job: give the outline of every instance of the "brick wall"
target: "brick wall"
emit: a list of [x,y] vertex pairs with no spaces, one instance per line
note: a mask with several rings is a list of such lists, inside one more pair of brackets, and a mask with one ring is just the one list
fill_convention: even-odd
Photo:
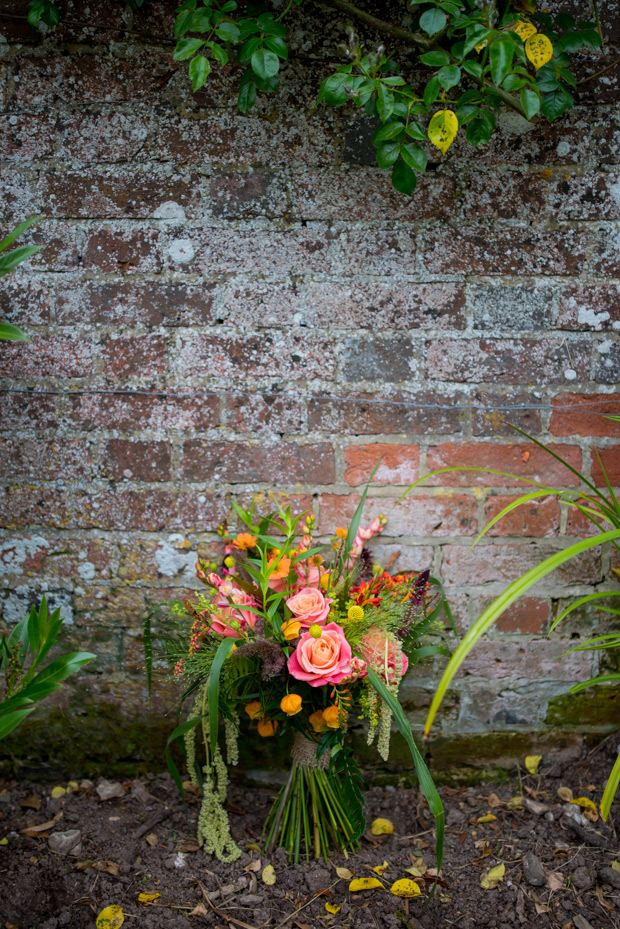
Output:
[[[366,513],[388,512],[389,525],[376,550],[404,568],[431,568],[443,579],[462,630],[512,578],[589,529],[550,498],[515,512],[469,553],[476,532],[520,489],[511,479],[458,474],[428,481],[392,512],[393,504],[411,481],[435,468],[478,464],[574,487],[574,476],[508,429],[507,420],[543,439],[601,484],[596,450],[620,485],[619,427],[600,417],[620,407],[620,161],[619,65],[581,86],[576,109],[553,125],[525,126],[507,113],[493,142],[478,153],[458,143],[444,163],[434,162],[413,198],[401,197],[373,165],[372,124],[353,110],[311,110],[319,81],[328,71],[333,48],[323,12],[310,5],[295,16],[294,43],[300,51],[286,68],[282,91],[245,118],[234,109],[236,75],[215,73],[195,97],[170,55],[174,3],[155,2],[134,19],[117,4],[64,0],[62,26],[46,40],[23,21],[25,2],[3,3],[0,52],[0,213],[4,230],[35,211],[46,217],[30,238],[46,248],[0,286],[0,317],[27,328],[33,343],[0,346],[2,399],[0,564],[4,621],[10,623],[43,591],[64,608],[67,642],[94,649],[99,656],[82,681],[76,713],[134,720],[144,712],[145,692],[140,632],[145,610],[191,588],[195,554],[217,551],[216,526],[226,517],[231,494],[243,500],[276,487],[313,510],[326,535],[351,514],[375,462],[382,457]],[[555,748],[575,744],[581,731],[603,732],[614,721],[588,697],[569,704],[561,695],[596,666],[588,653],[557,661],[568,641],[544,636],[551,616],[573,596],[613,584],[611,552],[596,550],[550,577],[503,617],[454,687],[443,718],[447,757],[460,738],[491,730],[498,738],[483,742],[495,758],[524,751],[536,731]],[[413,721],[421,722],[439,670],[429,664],[408,681],[404,694]],[[618,57],[618,2],[604,8],[610,62]],[[565,629],[566,636],[588,634],[593,619],[582,615]],[[600,68],[599,60],[579,63],[580,77]],[[347,20],[334,15],[333,38],[341,36]]]

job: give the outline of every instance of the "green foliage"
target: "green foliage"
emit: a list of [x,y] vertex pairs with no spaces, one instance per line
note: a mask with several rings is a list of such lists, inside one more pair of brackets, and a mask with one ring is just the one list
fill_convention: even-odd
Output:
[[44,596],[38,612],[34,606],[9,634],[4,633],[0,639],[0,672],[3,678],[4,699],[0,703],[0,740],[8,735],[35,709],[37,704],[59,689],[63,681],[94,658],[94,654],[83,652],[70,653],[59,657],[42,668],[42,663],[56,642],[62,623],[59,608],[50,614]]
[[[22,246],[8,251],[17,238],[41,218],[37,216],[29,218],[16,227],[4,240],[0,241],[0,279],[40,250],[41,246]],[[8,323],[0,322],[0,340],[29,341],[26,335],[18,328]]]

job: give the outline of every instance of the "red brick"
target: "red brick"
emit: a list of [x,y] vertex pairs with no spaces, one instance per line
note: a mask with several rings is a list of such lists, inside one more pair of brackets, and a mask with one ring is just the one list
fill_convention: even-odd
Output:
[[51,490],[47,487],[30,486],[17,488],[7,487],[0,494],[0,528],[24,528],[33,529],[39,526],[54,528],[64,528],[70,524],[70,519],[72,499],[69,494],[61,491]]
[[54,582],[61,580],[71,582],[72,585],[96,577],[100,579],[113,577],[116,573],[116,568],[118,560],[115,543],[102,538],[94,539],[81,539],[71,538],[64,532],[61,546],[54,538],[46,539],[41,536],[27,535],[6,539],[0,543],[0,574],[7,576],[30,578],[34,575],[38,580],[45,579]]
[[605,488],[606,484],[601,467],[602,466],[612,487],[620,487],[620,444],[613,447],[594,449],[590,451],[591,471],[592,479],[596,486]]
[[[462,495],[452,495],[416,496],[410,495],[397,505],[398,498],[371,497],[367,499],[362,517],[362,525],[369,525],[375,517],[381,513],[388,518],[388,522],[381,539],[397,536],[469,536],[477,534],[476,502],[473,497]],[[319,527],[321,532],[333,534],[338,526],[346,527],[352,518],[360,499],[359,494],[339,495],[323,494],[320,499],[320,514]]]
[[620,415],[620,394],[559,394],[552,398],[553,410],[550,422],[549,430],[552,435],[563,436],[593,436],[620,437],[620,424],[605,418],[604,414]]
[[539,175],[520,171],[506,171],[496,170],[489,172],[459,170],[456,175],[455,205],[457,210],[468,219],[472,217],[480,218],[487,217],[512,220],[526,210],[528,216],[537,217],[545,210],[547,195],[547,184]]
[[517,384],[527,382],[541,385],[547,383],[562,383],[588,379],[589,371],[591,344],[581,340],[570,343],[569,350],[561,339],[523,340],[497,338],[499,339],[463,340],[442,339],[426,342],[425,368],[427,377],[434,380],[455,381],[465,383],[488,383]]
[[615,220],[620,218],[620,198],[616,192],[620,187],[620,177],[616,174],[597,173],[592,175],[570,175],[559,182],[550,204],[557,220]]
[[219,337],[210,334],[194,333],[183,338],[180,363],[182,377],[203,376],[239,379],[246,383],[246,378],[285,378],[293,380],[308,378],[333,378],[335,373],[335,348],[322,337],[306,334],[293,335],[274,330],[251,336]]
[[142,430],[189,432],[211,429],[218,424],[218,401],[216,396],[195,397],[171,396],[166,397],[137,395],[132,393],[111,395],[93,393],[70,398],[70,421],[82,430],[113,429],[126,432]]
[[[557,546],[547,548],[539,542],[518,544],[488,544],[480,543],[468,552],[464,547],[448,544],[442,548],[443,564],[441,575],[447,586],[482,585],[489,583],[507,585],[547,558],[557,550]],[[599,547],[587,551],[577,558],[570,559],[540,582],[541,586],[554,588],[562,584],[596,584],[602,580],[601,552]]]
[[362,228],[354,227],[343,229],[334,245],[334,260],[335,270],[347,275],[356,274],[389,276],[415,273],[416,245],[414,233],[403,227],[388,229],[369,227]]
[[[378,563],[385,567],[391,559],[390,568],[390,573],[415,571],[420,572],[429,568],[433,563],[434,548],[430,545],[403,543],[399,540],[384,540],[383,536],[376,536],[370,543],[373,561]],[[454,598],[450,604],[453,609],[454,603]]]
[[406,335],[376,338],[367,335],[358,337],[353,336],[344,340],[344,358],[341,366],[343,380],[348,383],[366,381],[377,383],[401,383],[415,380],[420,367],[419,346]]
[[15,482],[23,483],[34,480],[42,482],[48,481],[85,478],[90,477],[92,469],[88,445],[84,440],[74,438],[70,439],[65,437],[52,439],[32,438],[7,439],[0,441],[0,477],[7,478]]
[[335,478],[335,470],[333,450],[329,444],[309,445],[299,445],[281,442],[273,447],[262,444],[248,444],[237,442],[215,442],[207,440],[193,440],[184,443],[180,468],[181,477],[191,481],[213,481],[231,483],[275,482],[280,483],[332,483]]
[[[545,632],[551,613],[551,604],[549,600],[531,597],[524,597],[513,603],[499,618],[493,626],[499,633],[539,634]],[[480,606],[482,612],[492,601],[488,600],[482,602]]]
[[249,174],[239,173],[213,176],[210,181],[210,204],[212,216],[230,218],[250,218],[260,216],[272,218],[289,214],[289,209],[285,178],[270,172],[253,172]]
[[75,378],[87,376],[92,373],[92,351],[90,342],[84,339],[61,335],[43,336],[31,335],[31,343],[0,343],[0,366],[5,377],[20,378],[39,378],[52,377]]
[[534,648],[530,641],[500,639],[495,641],[486,639],[484,648],[474,649],[468,656],[462,666],[462,670],[465,675],[516,682],[534,680],[573,683],[591,676],[592,668],[592,655],[587,652],[571,652],[566,654],[567,644],[566,640],[537,640]]
[[9,393],[3,395],[2,402],[2,416],[0,420],[0,431],[6,431],[14,429],[26,429],[30,428],[41,429],[55,428],[58,424],[58,418],[56,410],[56,398],[51,395],[38,395],[33,392],[24,390],[23,392]]
[[72,523],[77,528],[97,528],[109,530],[159,531],[179,529],[188,532],[193,530],[214,531],[226,517],[228,506],[224,496],[216,494],[206,494],[201,491],[139,490],[120,489],[115,492],[111,491],[77,495]]
[[102,272],[121,271],[125,273],[134,271],[157,272],[163,268],[159,245],[159,233],[155,230],[131,230],[104,228],[87,239],[84,247],[83,264],[85,268],[97,268]]
[[[599,519],[603,528],[602,530],[580,510],[572,506],[567,508],[567,514],[566,535],[584,538],[597,534],[600,531],[606,531],[613,528],[610,524]],[[577,499],[576,502],[585,507],[596,509],[586,501]]]
[[587,331],[616,330],[620,324],[620,286],[610,283],[605,285],[585,284],[573,284],[560,292],[560,310],[557,324],[559,328],[580,331]]
[[579,274],[585,262],[586,234],[570,228],[549,232],[533,228],[514,227],[507,231],[497,228],[486,230],[482,228],[458,228],[446,227],[444,231],[428,233],[423,261],[425,269],[432,273],[527,274]]
[[515,390],[502,390],[502,392],[478,391],[472,394],[472,404],[476,407],[472,411],[472,435],[493,438],[503,436],[516,437],[511,425],[516,426],[531,435],[538,436],[542,433],[541,413],[536,399],[530,392]]
[[166,172],[128,170],[124,168],[94,168],[85,175],[83,171],[68,170],[62,173],[57,169],[40,174],[37,187],[42,212],[49,216],[93,219],[123,218],[150,219],[163,204],[174,202],[189,217],[200,215],[200,196],[199,177],[195,174],[184,177]]
[[[505,473],[500,474],[472,471],[457,471],[440,474],[428,479],[424,484],[433,485],[466,486],[509,486],[522,487],[524,493],[535,488],[523,481],[518,481],[518,477],[540,482],[546,485],[574,486],[579,480],[564,466],[542,449],[532,443],[516,443],[507,445],[479,442],[475,443],[447,443],[429,448],[427,452],[427,470],[431,472],[443,468],[487,468]],[[581,465],[581,451],[578,446],[566,445],[552,445],[553,451],[565,459],[573,467],[579,469]]]
[[303,407],[301,401],[287,395],[283,397],[276,394],[235,394],[225,396],[223,401],[222,424],[239,432],[254,435],[263,432],[273,432],[283,434],[295,434],[303,431]]
[[391,434],[405,433],[418,435],[462,433],[464,415],[452,396],[430,393],[400,395],[387,401],[379,397],[365,396],[343,398],[319,397],[308,400],[309,429],[353,435]]
[[370,478],[375,465],[379,464],[373,479],[374,485],[387,484],[410,484],[419,477],[419,447],[415,445],[398,445],[377,443],[368,445],[349,445],[344,450],[345,468],[344,479],[349,485],[356,486],[366,483]]
[[[27,169],[19,170],[4,166],[0,180],[0,215],[5,223],[11,221],[15,226],[26,216],[32,215],[35,211],[33,190],[35,177],[33,172]],[[2,75],[0,71],[0,94],[2,86]]]
[[123,162],[134,159],[143,152],[151,126],[152,120],[150,116],[143,116],[134,111],[126,112],[110,112],[105,110],[99,113],[79,111],[79,118],[67,120],[62,134],[60,155],[83,162]]
[[0,319],[5,322],[10,322],[19,326],[26,330],[31,326],[46,324],[50,321],[51,308],[50,299],[50,290],[46,281],[38,279],[25,281],[15,276],[10,276],[2,281],[2,289],[0,293]]
[[600,228],[597,233],[593,255],[593,266],[594,270],[604,277],[620,277],[620,251],[618,247],[618,237],[617,224],[609,224],[609,226]]
[[115,381],[123,381],[136,378],[154,378],[165,370],[166,346],[166,337],[152,334],[143,336],[122,336],[115,338],[111,337],[102,342],[103,373],[107,379]]
[[[556,497],[550,496],[536,500],[518,507],[498,521],[488,532],[488,536],[539,536],[546,537],[555,535],[559,531],[560,519],[560,507]],[[508,505],[515,500],[515,496],[505,495],[488,497],[484,507],[484,519],[485,525]]]
[[153,441],[149,442],[115,438],[107,441],[101,449],[101,467],[103,476],[114,481],[128,480],[141,481],[166,481],[170,479],[171,461],[171,451],[169,443],[165,441]]
[[5,113],[0,115],[0,148],[4,157],[17,161],[37,161],[52,155],[55,126],[55,118],[49,115]]
[[19,245],[37,245],[41,247],[39,252],[32,256],[23,267],[29,271],[38,270],[57,272],[75,270],[79,264],[79,253],[75,228],[68,223],[49,221],[44,224],[38,224],[26,232],[19,240]]
[[114,281],[91,281],[75,282],[71,288],[61,288],[57,295],[56,302],[57,321],[63,325],[68,325],[92,322],[108,324],[158,326],[162,325],[177,326],[207,325],[213,321],[213,290],[215,285],[208,281],[197,284],[192,283],[149,281],[130,279],[122,282]]

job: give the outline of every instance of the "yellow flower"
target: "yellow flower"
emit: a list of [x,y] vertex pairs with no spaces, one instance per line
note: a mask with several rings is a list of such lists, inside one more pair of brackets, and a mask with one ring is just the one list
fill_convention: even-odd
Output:
[[320,577],[320,587],[324,589],[325,590],[327,590],[330,581],[330,577],[328,572],[327,572]]
[[245,711],[251,720],[262,717],[262,707],[260,701],[253,701],[245,706]]
[[259,734],[263,737],[269,737],[274,736],[277,730],[278,726],[278,722],[270,719],[262,719],[258,724],[258,730]]
[[313,728],[315,732],[321,732],[326,724],[322,710],[317,710],[309,716],[309,721]]
[[299,637],[301,628],[301,622],[294,620],[283,621],[280,628],[286,640],[291,641]]
[[296,694],[288,694],[282,698],[280,705],[281,710],[288,716],[293,716],[300,712],[302,707],[302,698]]
[[347,614],[349,621],[353,622],[357,622],[361,621],[364,617],[364,611],[362,607],[357,605],[353,605],[355,606],[350,607]]
[[324,721],[327,726],[334,729],[340,728],[340,707],[333,705],[326,708],[323,712]]

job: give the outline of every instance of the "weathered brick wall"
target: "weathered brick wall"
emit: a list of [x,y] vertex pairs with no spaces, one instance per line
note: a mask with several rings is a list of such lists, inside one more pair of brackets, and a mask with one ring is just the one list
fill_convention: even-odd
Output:
[[[134,20],[119,4],[65,0],[61,27],[45,40],[23,21],[26,3],[12,0],[1,5],[0,213],[5,230],[34,211],[46,217],[30,238],[46,248],[0,286],[0,316],[27,328],[33,343],[0,347],[2,399],[0,566],[4,620],[12,623],[43,590],[64,609],[67,642],[94,649],[100,656],[84,676],[70,719],[89,717],[73,734],[104,728],[113,757],[135,757],[146,698],[140,632],[147,607],[192,589],[195,552],[214,552],[231,494],[244,499],[275,487],[314,509],[321,532],[327,534],[351,514],[376,459],[383,456],[366,512],[388,512],[389,525],[377,549],[405,568],[431,568],[443,578],[462,630],[512,578],[588,529],[551,498],[513,513],[470,553],[466,551],[479,529],[521,488],[509,478],[456,474],[429,481],[392,512],[391,507],[413,478],[445,465],[482,465],[574,487],[573,476],[505,426],[508,420],[544,440],[601,484],[595,449],[620,486],[619,427],[599,415],[619,407],[620,351],[620,159],[619,66],[582,85],[575,110],[557,123],[529,127],[507,113],[492,144],[478,153],[458,143],[443,164],[435,163],[411,200],[397,194],[373,163],[372,125],[352,109],[312,111],[313,99],[347,21],[339,16],[326,36],[324,12],[308,4],[293,27],[298,53],[286,68],[282,92],[245,118],[235,110],[236,74],[215,74],[195,97],[171,57],[172,2],[153,2]],[[502,618],[454,687],[443,718],[445,758],[458,758],[462,738],[486,731],[478,760],[523,751],[535,731],[555,746],[572,744],[561,732],[604,731],[612,722],[609,699],[563,697],[570,683],[591,674],[596,664],[587,652],[558,660],[571,635],[586,635],[594,621],[582,615],[551,641],[544,636],[551,616],[573,596],[613,583],[611,552],[597,550],[555,574]],[[406,684],[411,719],[421,722],[438,670],[428,665]],[[618,57],[618,2],[602,4],[610,61]],[[129,749],[113,725],[128,718]],[[581,76],[602,67],[599,60],[581,62]]]

